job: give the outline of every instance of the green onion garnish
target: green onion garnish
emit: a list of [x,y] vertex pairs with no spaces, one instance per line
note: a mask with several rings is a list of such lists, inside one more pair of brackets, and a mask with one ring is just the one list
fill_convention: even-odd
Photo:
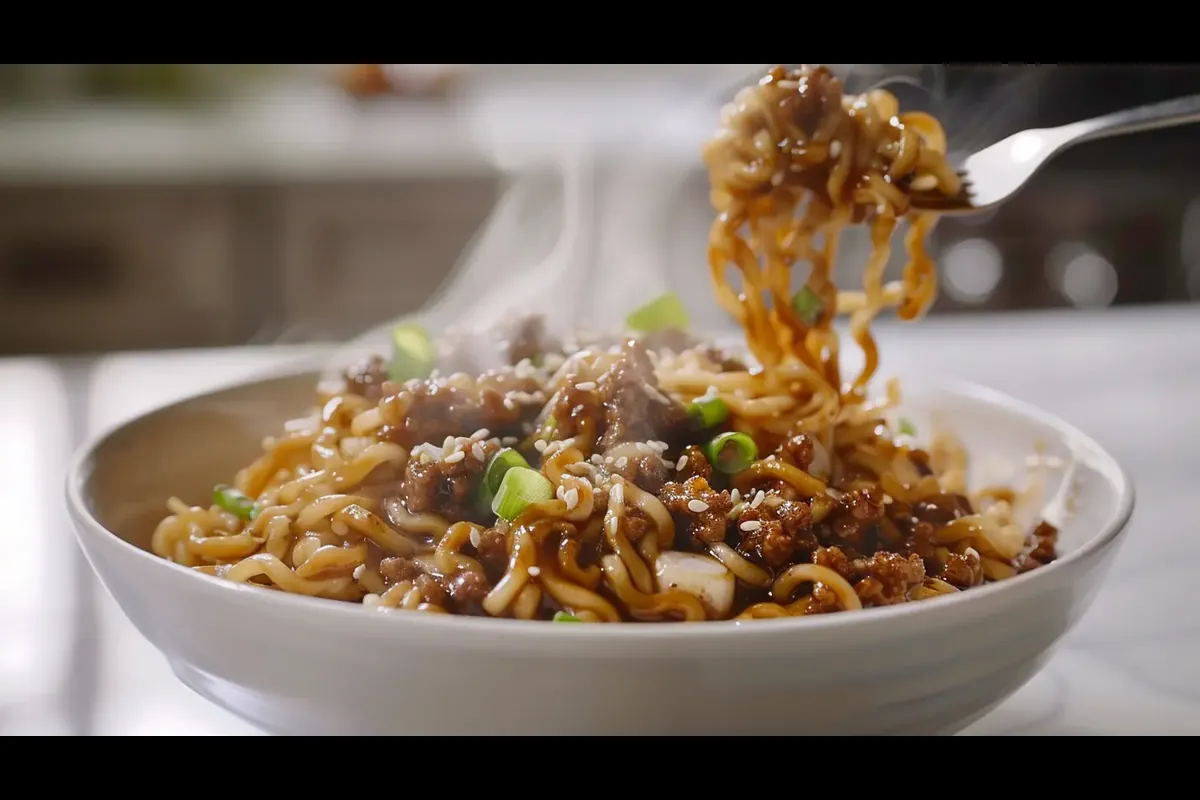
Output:
[[792,311],[807,325],[811,326],[816,324],[822,313],[823,305],[819,296],[809,287],[805,286],[792,296],[791,305]]
[[899,434],[909,436],[916,436],[916,428],[912,422],[905,418],[901,418],[898,422],[898,430]]
[[714,468],[725,474],[736,474],[748,468],[757,458],[757,448],[755,442],[748,435],[738,432],[726,432],[714,438],[701,449]]
[[504,448],[493,457],[486,468],[481,487],[485,504],[489,506],[498,491],[504,476],[509,470],[515,467],[529,468],[529,464],[520,453],[511,448]]
[[571,614],[564,611],[559,611],[554,614],[552,620],[553,622],[568,623],[578,623],[583,621],[581,619]]
[[220,484],[213,489],[213,500],[216,505],[246,521],[251,521],[257,516],[259,509],[256,503],[242,492],[228,485]]
[[538,472],[529,467],[510,467],[504,474],[491,505],[492,511],[499,517],[512,522],[530,505],[551,500],[554,496],[554,488],[552,483]]
[[393,356],[389,369],[389,378],[397,383],[416,378],[425,378],[430,375],[436,363],[436,349],[428,333],[420,326],[409,324],[400,324],[393,329]]
[[645,305],[633,311],[627,316],[626,323],[627,328],[633,331],[648,333],[670,329],[687,329],[689,325],[688,311],[675,293],[667,293],[651,301]]
[[707,429],[715,427],[727,421],[730,413],[726,404],[719,397],[711,396],[706,396],[695,399],[686,406],[688,413],[699,421],[703,428]]

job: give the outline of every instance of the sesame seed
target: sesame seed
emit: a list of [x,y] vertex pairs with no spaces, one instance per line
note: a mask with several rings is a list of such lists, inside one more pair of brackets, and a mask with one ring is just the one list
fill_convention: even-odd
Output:
[[355,581],[360,580],[365,573],[366,569],[366,564],[360,564],[352,571],[352,576]]
[[761,527],[761,522],[754,520],[748,520],[740,523],[739,527],[742,531],[749,532],[758,531]]
[[572,488],[566,492],[564,499],[566,505],[567,511],[571,511],[578,505],[579,499],[579,492],[577,488]]
[[622,483],[614,483],[610,490],[610,500],[619,504],[624,504],[624,491]]
[[503,405],[504,405],[506,409],[511,411],[516,410],[516,404],[510,396],[506,396],[503,401]]
[[768,456],[765,460],[768,461],[773,461],[777,460],[775,455],[773,454]]
[[654,450],[647,444],[643,442],[636,443],[636,448],[640,453],[648,455],[654,454]]
[[453,450],[455,446],[455,438],[451,436],[447,436],[444,441],[442,445],[442,450]]
[[473,547],[478,548],[481,542],[481,531],[477,528],[472,528],[469,537],[470,542]]
[[702,513],[708,510],[708,504],[700,500],[693,499],[689,501],[688,506],[689,510],[695,513]]
[[534,443],[534,448],[537,452],[542,453],[547,449],[548,443],[544,440],[536,440]]
[[575,388],[580,391],[588,392],[590,391],[594,391],[597,387],[596,383],[592,381],[586,381],[576,384]]
[[528,568],[528,575],[531,577],[538,577],[540,574],[540,568],[536,566],[532,566]]
[[362,599],[363,606],[370,608],[376,608],[379,604],[381,600],[381,596],[379,594],[371,593],[365,595]]
[[741,500],[741,496],[740,492],[736,487],[730,492],[730,499],[732,504],[735,505],[739,504]]
[[687,465],[689,458],[687,455],[682,455],[679,459],[674,468],[678,471],[682,471]]
[[470,438],[480,441],[488,439],[490,436],[490,431],[486,428],[481,428],[474,433]]
[[566,489],[561,483],[556,490],[556,498],[559,500],[564,500]]
[[508,436],[501,439],[501,444],[506,447],[514,445],[518,443],[519,439],[513,436]]
[[485,459],[485,453],[482,445],[478,440],[471,447],[473,457],[482,463]]
[[430,455],[427,451],[422,451],[419,456],[419,462],[423,465],[431,463],[432,459]]
[[750,508],[756,508],[762,503],[765,498],[765,494],[763,490],[759,490],[754,497],[750,504]]
[[349,534],[349,529],[347,525],[340,521],[335,521],[331,523],[331,528],[334,534],[340,536],[345,536]]
[[745,502],[740,502],[732,507],[731,511],[727,514],[727,518],[731,520],[736,519],[745,510],[746,506]]
[[466,454],[462,451],[455,451],[444,458],[444,462],[448,464],[458,463],[464,459]]
[[619,470],[624,469],[628,463],[628,457],[619,457],[615,463],[615,467]]
[[597,466],[602,466],[604,462],[604,458],[599,454],[593,454],[590,459],[591,463],[595,464]]

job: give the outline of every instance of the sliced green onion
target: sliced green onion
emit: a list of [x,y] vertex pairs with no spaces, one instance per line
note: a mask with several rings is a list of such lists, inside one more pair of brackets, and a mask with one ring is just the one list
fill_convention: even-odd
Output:
[[219,483],[213,490],[213,500],[216,505],[246,521],[251,521],[259,514],[259,509],[256,503],[246,495],[233,487]]
[[823,304],[818,294],[806,285],[792,296],[791,305],[792,311],[809,326],[815,325],[821,315],[823,308]]
[[571,614],[564,611],[559,611],[554,614],[552,620],[553,622],[566,623],[578,623],[583,621],[581,619]]
[[648,333],[670,329],[686,329],[689,325],[688,311],[675,293],[667,293],[633,311],[627,316],[626,323],[627,328],[633,331]]
[[909,436],[916,436],[916,427],[911,421],[905,418],[901,418],[898,422],[898,430],[899,434]]
[[430,375],[436,363],[436,349],[431,338],[425,330],[419,326],[410,324],[400,324],[393,329],[393,356],[389,369],[389,378],[397,383],[416,378],[425,378]]
[[482,485],[486,493],[488,504],[498,491],[504,476],[511,468],[518,467],[530,468],[529,464],[521,454],[512,448],[504,448],[493,457],[486,468]]
[[730,414],[729,409],[721,398],[713,396],[704,396],[694,400],[686,406],[689,414],[698,420],[704,429],[716,427],[728,420]]
[[748,468],[757,458],[757,448],[755,442],[748,435],[738,432],[727,432],[714,438],[701,449],[714,468],[725,474],[736,474]]
[[530,505],[551,500],[554,496],[553,484],[538,472],[528,467],[512,467],[504,474],[491,505],[492,511],[499,517],[512,522]]

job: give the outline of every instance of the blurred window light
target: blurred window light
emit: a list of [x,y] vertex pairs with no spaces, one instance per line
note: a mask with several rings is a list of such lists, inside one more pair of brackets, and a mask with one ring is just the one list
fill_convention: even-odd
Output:
[[1115,299],[1119,288],[1119,275],[1113,264],[1083,242],[1065,242],[1052,249],[1046,260],[1046,276],[1052,287],[1073,305],[1079,307],[1105,307],[1111,305]]
[[948,295],[961,302],[975,304],[984,302],[995,292],[1003,276],[1004,268],[1003,257],[998,247],[988,240],[977,238],[961,240],[948,248],[942,257],[945,289]]

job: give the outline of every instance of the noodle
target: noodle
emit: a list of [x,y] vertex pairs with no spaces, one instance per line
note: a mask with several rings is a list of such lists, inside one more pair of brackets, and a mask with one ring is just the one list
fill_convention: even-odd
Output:
[[[775,69],[723,109],[720,130],[704,150],[716,216],[709,236],[709,267],[717,300],[745,332],[748,362],[689,338],[676,321],[625,339],[554,341],[533,318],[511,333],[487,337],[507,349],[503,368],[456,367],[451,339],[425,349],[438,355],[417,374],[396,374],[413,354],[398,349],[391,365],[378,358],[347,372],[343,384],[319,387],[319,409],[263,442],[263,454],[214,492],[212,506],[191,506],[174,497],[152,537],[152,552],[205,574],[291,593],[358,603],[374,609],[584,622],[750,620],[856,610],[932,598],[1007,578],[1054,560],[1056,531],[1044,522],[1028,533],[1015,522],[1015,506],[1029,495],[991,486],[969,498],[966,452],[941,433],[922,451],[892,416],[901,396],[894,382],[880,399],[867,394],[881,361],[871,322],[888,308],[907,321],[922,317],[938,293],[935,268],[923,245],[936,220],[910,208],[912,192],[957,195],[962,185],[945,160],[946,140],[939,124],[926,114],[904,113],[885,90],[849,97],[826,68]],[[871,243],[860,291],[839,290],[831,279],[841,231],[865,224]],[[834,318],[848,315],[850,336],[865,356],[861,373],[843,377]],[[897,283],[883,281],[893,235],[904,225],[907,263]]]

